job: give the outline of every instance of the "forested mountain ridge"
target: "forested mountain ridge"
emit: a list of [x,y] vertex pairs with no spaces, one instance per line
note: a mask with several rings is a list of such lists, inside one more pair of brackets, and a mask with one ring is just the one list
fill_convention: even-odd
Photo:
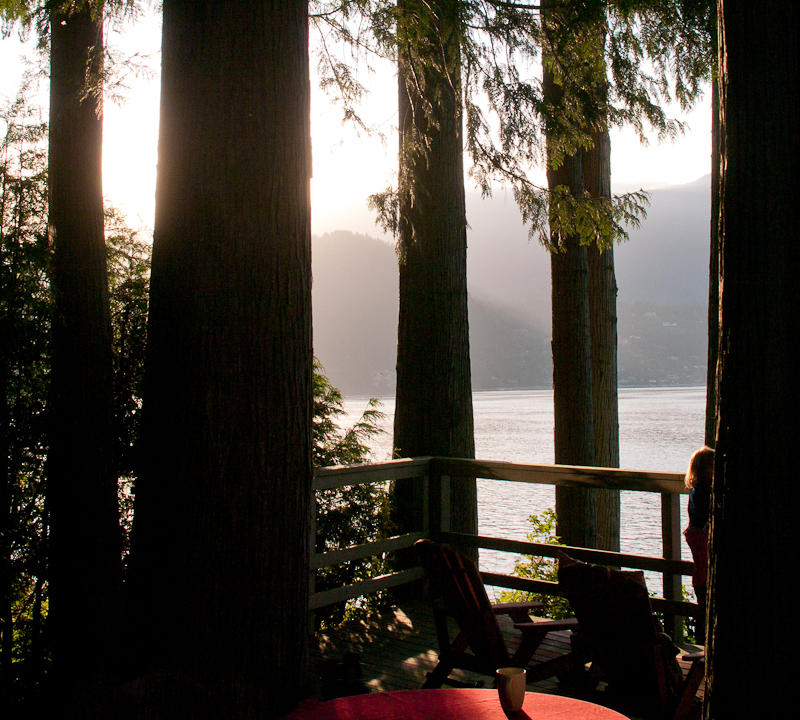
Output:
[[[630,231],[630,241],[615,248],[619,293],[619,385],[688,385],[705,383],[709,192],[707,177],[694,183],[653,191],[648,217],[639,229]],[[470,332],[473,389],[478,390],[501,388],[548,387],[551,381],[549,261],[545,250],[529,240],[513,202],[499,194],[492,202],[468,201],[469,241],[468,251]],[[333,383],[346,394],[390,395],[394,392],[398,298],[397,258],[392,244],[361,234],[339,231],[313,237],[314,348]]]

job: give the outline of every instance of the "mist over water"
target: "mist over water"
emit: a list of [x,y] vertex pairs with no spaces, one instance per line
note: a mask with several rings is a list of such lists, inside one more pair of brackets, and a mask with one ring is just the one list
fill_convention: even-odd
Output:
[[[623,388],[619,389],[620,447],[621,467],[627,469],[683,473],[693,452],[704,444],[705,387],[671,388]],[[553,434],[553,390],[477,392],[473,394],[476,452],[478,459],[545,464],[554,463]],[[478,480],[479,530],[481,535],[524,540],[530,529],[528,517],[555,505],[554,487],[487,480]],[[648,493],[622,492],[621,544],[623,552],[661,557],[660,495]],[[389,459],[391,453],[394,398],[381,398],[386,416],[383,426],[387,431],[372,442],[372,455],[377,462]],[[481,570],[510,573],[517,556],[483,550],[480,555]],[[366,407],[367,398],[351,397],[343,404],[354,422]],[[660,576],[647,573],[649,589],[661,595]],[[681,501],[682,527],[687,526],[686,501]],[[682,557],[690,559],[691,555],[684,542]]]

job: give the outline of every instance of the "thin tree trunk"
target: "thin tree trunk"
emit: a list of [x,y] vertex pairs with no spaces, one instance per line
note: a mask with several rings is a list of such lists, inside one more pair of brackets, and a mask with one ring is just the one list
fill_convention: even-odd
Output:
[[113,472],[113,435],[112,348],[104,234],[101,172],[102,130],[100,95],[91,91],[92,82],[100,83],[103,58],[102,17],[86,9],[74,14],[52,12],[49,147],[49,240],[53,249],[51,283],[55,304],[52,325],[52,366],[49,404],[50,432],[47,472],[47,499],[50,521],[49,568],[49,628],[55,677],[69,683],[89,684],[111,671],[110,654],[118,646],[117,623],[120,619],[121,547],[116,482]]
[[[592,465],[594,461],[591,354],[589,330],[588,281],[588,265],[585,247],[580,246],[575,237],[562,238],[564,250],[551,252],[553,324],[552,352],[553,362],[555,463],[570,465]],[[597,512],[595,492],[579,488],[556,487],[557,534],[565,545],[593,547],[596,534],[593,527]]]
[[718,364],[720,331],[720,275],[719,252],[719,202],[721,167],[720,163],[719,90],[719,77],[712,79],[712,149],[710,241],[708,329],[707,390],[705,432],[705,445],[715,448],[717,427]]
[[[800,6],[796,3],[754,3],[742,0],[720,0],[720,122],[722,167],[719,234],[721,259],[721,328],[717,450],[712,505],[706,703],[706,718],[779,717],[796,701],[796,671],[788,660],[796,650],[796,600],[791,588],[798,571],[797,509],[800,504],[796,447],[800,429],[797,339],[800,335],[800,296],[796,287],[800,271],[800,246],[796,239],[800,222],[795,181],[800,150]],[[768,617],[788,622],[788,628],[771,633],[768,648],[764,648],[764,625],[742,622],[754,597]]]
[[[589,297],[589,271],[586,247],[580,244],[578,235],[564,235],[551,223],[552,345],[553,365],[555,460],[557,464],[590,465],[594,463],[594,437],[592,372]],[[596,537],[595,521],[597,516],[596,493],[580,488],[556,487],[557,534],[566,545],[592,547]],[[552,167],[552,157],[548,151],[547,185],[552,193],[559,186],[566,187],[573,196],[580,197],[584,190],[583,170],[580,152],[566,157],[558,168]],[[546,103],[555,107],[561,100],[562,92],[545,60],[543,76],[543,94]]]
[[[601,251],[596,245],[588,246],[590,326],[592,369],[594,447],[595,452],[594,465],[602,467],[619,467],[619,416],[618,409],[617,316],[616,310],[617,290],[614,266],[614,249],[610,247]],[[584,189],[594,198],[611,198],[610,165],[611,146],[609,132],[598,132],[593,135],[594,144],[592,148],[583,152]],[[597,534],[595,547],[620,552],[620,492],[615,490],[597,490]]]
[[[466,260],[467,237],[464,183],[460,75],[460,38],[458,32],[458,5],[447,2],[434,3],[430,8],[415,2],[402,2],[398,34],[402,43],[398,69],[400,139],[399,314],[396,405],[394,427],[394,446],[396,456],[440,456],[474,458],[474,432],[471,387],[467,301]],[[451,478],[451,530],[477,534],[477,492],[474,478]],[[421,486],[406,482],[398,484],[394,496],[400,527],[408,529],[421,527]],[[405,42],[409,34],[418,33],[420,12],[431,23],[425,42],[436,48],[435,63],[418,48],[419,37]]]
[[150,665],[151,702],[159,716],[178,718],[275,718],[287,713],[305,694],[310,502],[312,495],[311,425],[312,387],[310,224],[310,133],[307,5],[299,0],[284,2],[168,0],[164,3],[161,114],[147,360],[144,381],[143,469],[137,485],[131,571],[143,650]]

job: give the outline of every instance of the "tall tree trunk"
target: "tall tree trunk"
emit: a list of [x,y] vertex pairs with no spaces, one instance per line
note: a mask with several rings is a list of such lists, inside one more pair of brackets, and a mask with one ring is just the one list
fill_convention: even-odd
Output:
[[[796,288],[800,271],[800,246],[796,239],[800,222],[795,181],[800,150],[800,6],[796,3],[719,0],[722,166],[719,230],[721,254],[721,324],[718,437],[713,494],[709,586],[710,595],[706,698],[706,718],[781,716],[796,700],[795,671],[788,659],[796,650],[797,633],[792,626],[797,603],[790,589],[798,570],[797,508],[800,504],[796,446],[800,431],[797,339],[800,335],[800,296]],[[762,628],[742,621],[754,597],[770,617],[789,621],[789,628],[772,633],[765,653]],[[742,661],[757,656],[758,662]]]
[[[619,439],[617,333],[617,287],[615,275],[613,246],[601,251],[596,244],[587,247],[589,273],[589,295],[592,374],[593,416],[595,467],[619,467]],[[583,152],[584,189],[594,198],[611,198],[610,137],[607,131],[593,133],[593,148]],[[620,552],[620,494],[618,490],[596,490],[597,525],[596,548]]]
[[[589,273],[587,253],[578,236],[563,234],[551,220],[552,343],[553,365],[555,460],[557,464],[590,465],[594,463],[594,428],[589,295]],[[579,488],[556,487],[557,534],[566,545],[593,547],[596,541],[596,491]],[[583,196],[584,184],[581,153],[565,156],[559,167],[553,167],[553,157],[550,148],[556,138],[548,131],[548,185],[551,192],[563,186],[575,197]],[[554,107],[561,102],[563,94],[545,57],[543,75],[543,95],[546,103]]]
[[[575,236],[561,238],[561,250],[551,252],[552,306],[553,319],[552,331],[555,463],[569,465],[593,465],[594,459],[591,352],[589,329],[588,266],[586,251]],[[597,516],[596,491],[579,488],[556,487],[557,532],[563,543],[573,546],[593,547],[595,543],[594,523]]]
[[312,494],[311,425],[312,385],[310,226],[310,135],[307,3],[289,2],[241,0],[168,0],[164,1],[159,162],[144,397],[143,470],[137,485],[131,570],[144,650],[151,655],[152,703],[165,718],[276,718],[286,713],[305,693],[310,501]]
[[712,121],[711,136],[712,140],[710,244],[708,320],[707,388],[705,434],[705,444],[710,447],[715,447],[717,426],[718,363],[720,331],[720,275],[719,252],[719,201],[721,168],[720,145],[720,110],[719,75],[712,79]]
[[[461,102],[459,3],[446,0],[428,5],[412,0],[401,0],[398,27],[400,49],[398,66],[400,143],[399,274],[399,315],[394,449],[397,456],[443,456],[469,458],[475,457],[467,306],[466,231]],[[474,478],[451,478],[451,529],[456,532],[477,533],[477,492]],[[407,530],[420,528],[422,491],[418,484],[403,482],[394,491],[399,526]]]
[[49,149],[49,241],[53,247],[51,282],[55,305],[52,326],[52,367],[49,405],[50,421],[47,497],[51,529],[49,547],[49,622],[54,676],[68,683],[90,684],[110,668],[109,656],[119,639],[116,634],[121,588],[121,539],[118,515],[116,480],[113,473],[113,437],[112,344],[105,250],[101,172],[102,136],[100,75],[103,61],[102,15],[86,8],[74,14],[51,12],[51,57]]

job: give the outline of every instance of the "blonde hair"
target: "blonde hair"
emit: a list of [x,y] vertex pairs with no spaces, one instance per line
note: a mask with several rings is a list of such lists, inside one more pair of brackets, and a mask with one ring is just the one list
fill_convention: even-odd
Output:
[[714,476],[714,470],[715,450],[707,446],[704,446],[692,455],[686,475],[685,482],[687,488],[693,488],[699,485],[706,485],[710,486]]

